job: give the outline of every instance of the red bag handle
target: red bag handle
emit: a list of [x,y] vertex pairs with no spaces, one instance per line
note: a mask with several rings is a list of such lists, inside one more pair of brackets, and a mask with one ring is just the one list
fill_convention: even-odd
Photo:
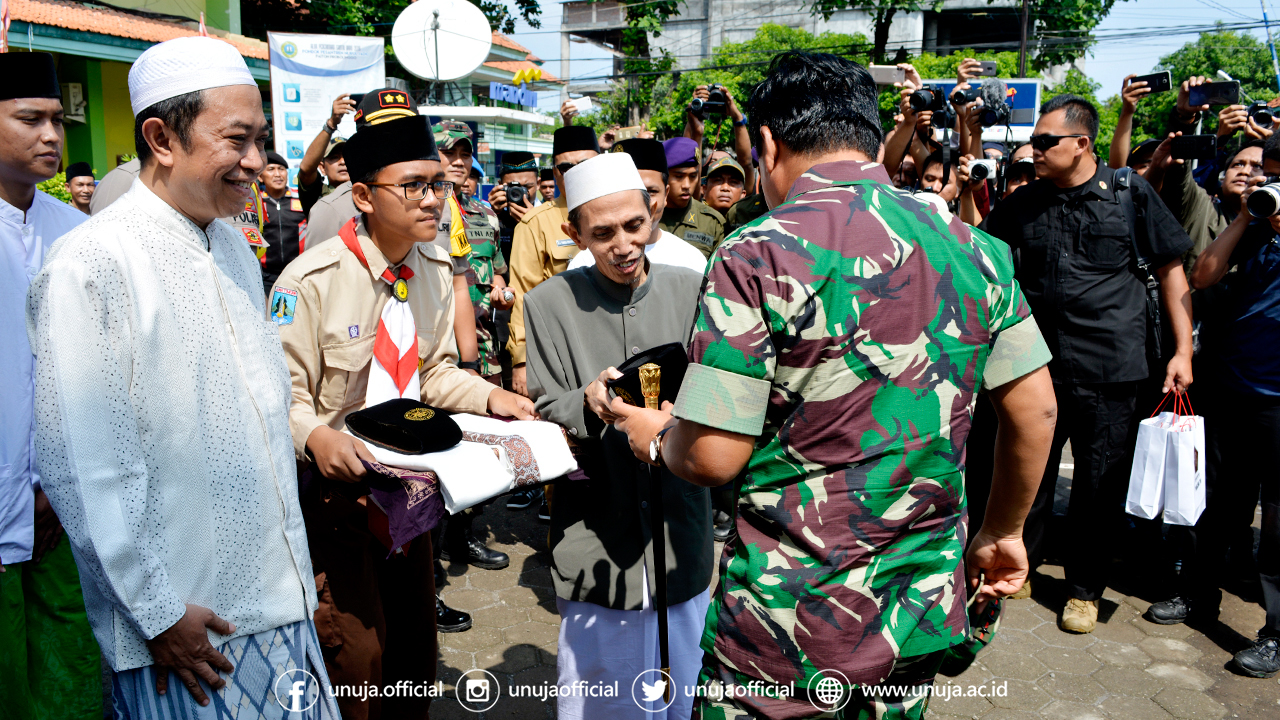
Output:
[[1194,409],[1191,405],[1189,394],[1185,392],[1181,392],[1171,391],[1164,396],[1149,418],[1153,418],[1158,414],[1170,395],[1175,395],[1175,401],[1172,408],[1175,415],[1182,416],[1189,415],[1183,410],[1189,410],[1191,417],[1195,415]]

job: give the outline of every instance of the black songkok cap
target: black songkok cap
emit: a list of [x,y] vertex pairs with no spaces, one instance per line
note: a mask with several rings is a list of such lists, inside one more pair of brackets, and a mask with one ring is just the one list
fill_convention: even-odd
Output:
[[266,156],[266,165],[280,165],[288,169],[288,162],[279,154],[273,151],[267,151]]
[[612,148],[612,152],[625,152],[631,156],[638,170],[648,170],[663,173],[668,172],[667,158],[663,144],[657,140],[635,138],[617,142]]
[[593,128],[586,126],[566,126],[555,130],[553,138],[553,156],[569,152],[588,150],[599,152],[599,147],[597,138]]
[[357,105],[354,120],[358,130],[367,125],[375,125],[391,119],[418,115],[417,104],[409,92],[392,88],[385,88],[364,94]]
[[86,162],[77,162],[67,167],[65,171],[65,178],[68,183],[76,177],[87,176],[93,179],[94,175],[91,166]]
[[539,182],[543,181],[554,180],[554,172],[552,168],[545,168],[539,171]]
[[640,377],[640,367],[651,362],[657,364],[661,369],[659,403],[667,401],[674,403],[677,397],[688,366],[687,354],[682,343],[668,343],[645,351],[633,356],[617,368],[623,376],[607,381],[606,386],[630,405],[645,407],[645,399],[642,392]]
[[421,160],[440,160],[427,117],[415,115],[408,117],[402,117],[362,127],[345,145],[344,157],[348,171],[353,182],[358,182],[381,169],[397,163]]
[[0,55],[0,76],[6,79],[0,85],[0,101],[19,98],[52,98],[61,99],[62,95],[57,76],[54,56],[44,52],[7,52]]
[[346,427],[358,438],[371,444],[404,454],[414,455],[445,450],[457,445],[462,439],[462,432],[460,428],[447,412],[407,398],[400,398],[381,403],[350,414],[345,418]]
[[501,174],[517,172],[536,171],[538,170],[536,161],[532,153],[524,151],[511,151],[503,154],[502,163]]

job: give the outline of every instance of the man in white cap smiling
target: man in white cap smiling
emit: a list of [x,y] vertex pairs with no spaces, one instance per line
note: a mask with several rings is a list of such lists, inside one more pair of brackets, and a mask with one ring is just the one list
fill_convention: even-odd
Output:
[[251,710],[254,717],[337,718],[312,617],[318,602],[298,494],[289,423],[290,379],[278,335],[266,320],[259,265],[243,234],[216,218],[234,215],[244,206],[263,161],[268,128],[258,88],[237,50],[216,38],[186,37],[155,45],[137,58],[128,76],[141,169],[128,193],[56,243],[28,293],[27,326],[36,362],[36,454],[45,490],[76,552],[91,626],[114,673],[113,692],[117,717],[214,718]]
[[[702,274],[679,266],[651,263],[644,252],[653,228],[650,198],[630,153],[607,153],[584,161],[564,174],[568,220],[562,230],[595,259],[594,265],[565,271],[543,282],[524,296],[529,391],[542,418],[562,425],[578,444],[587,481],[558,483],[551,509],[551,548],[558,609],[562,619],[558,649],[559,687],[577,687],[578,680],[620,687],[620,697],[594,697],[578,692],[557,698],[557,716],[562,719],[690,718],[693,699],[684,693],[695,686],[702,655],[698,645],[709,600],[712,554],[710,494],[663,470],[652,474],[629,453],[626,436],[613,428],[606,382],[621,375],[614,367],[649,350],[670,343],[687,345]],[[658,590],[652,511],[655,478],[660,478],[665,546],[657,554],[665,557],[665,598],[669,618],[671,703],[642,696],[637,676],[650,688],[659,688]]]

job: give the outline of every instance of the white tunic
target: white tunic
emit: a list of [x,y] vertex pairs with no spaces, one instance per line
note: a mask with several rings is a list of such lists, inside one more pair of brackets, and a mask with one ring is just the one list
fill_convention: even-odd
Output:
[[[645,253],[651,263],[682,267],[693,270],[700,274],[705,274],[708,259],[691,244],[664,230],[658,240],[645,246]],[[596,263],[590,251],[578,253],[570,262],[567,269],[592,266]]]
[[31,560],[34,529],[34,487],[40,486],[32,451],[34,439],[33,405],[34,389],[34,363],[25,328],[25,308],[28,287],[40,269],[47,249],[61,236],[89,218],[83,213],[37,190],[31,206],[26,213],[0,199],[0,534],[0,563],[7,565]]
[[[36,358],[36,453],[44,487],[73,544],[91,625],[106,657],[116,672],[153,664],[145,642],[181,619],[187,602],[207,608],[236,625],[236,638],[308,619],[318,604],[300,505],[288,416],[291,382],[275,326],[266,320],[259,265],[241,234],[219,220],[203,231],[136,180],[128,193],[55,244],[28,294],[28,331]],[[229,638],[210,634],[215,647]]]

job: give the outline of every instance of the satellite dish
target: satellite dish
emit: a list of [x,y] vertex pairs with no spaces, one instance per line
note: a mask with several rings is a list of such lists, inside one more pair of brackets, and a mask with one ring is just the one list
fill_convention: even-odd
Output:
[[393,27],[391,38],[396,57],[402,66],[420,78],[436,81],[451,81],[467,76],[487,60],[492,44],[492,32],[487,19],[480,9],[465,0],[419,0],[407,6],[397,19]]

